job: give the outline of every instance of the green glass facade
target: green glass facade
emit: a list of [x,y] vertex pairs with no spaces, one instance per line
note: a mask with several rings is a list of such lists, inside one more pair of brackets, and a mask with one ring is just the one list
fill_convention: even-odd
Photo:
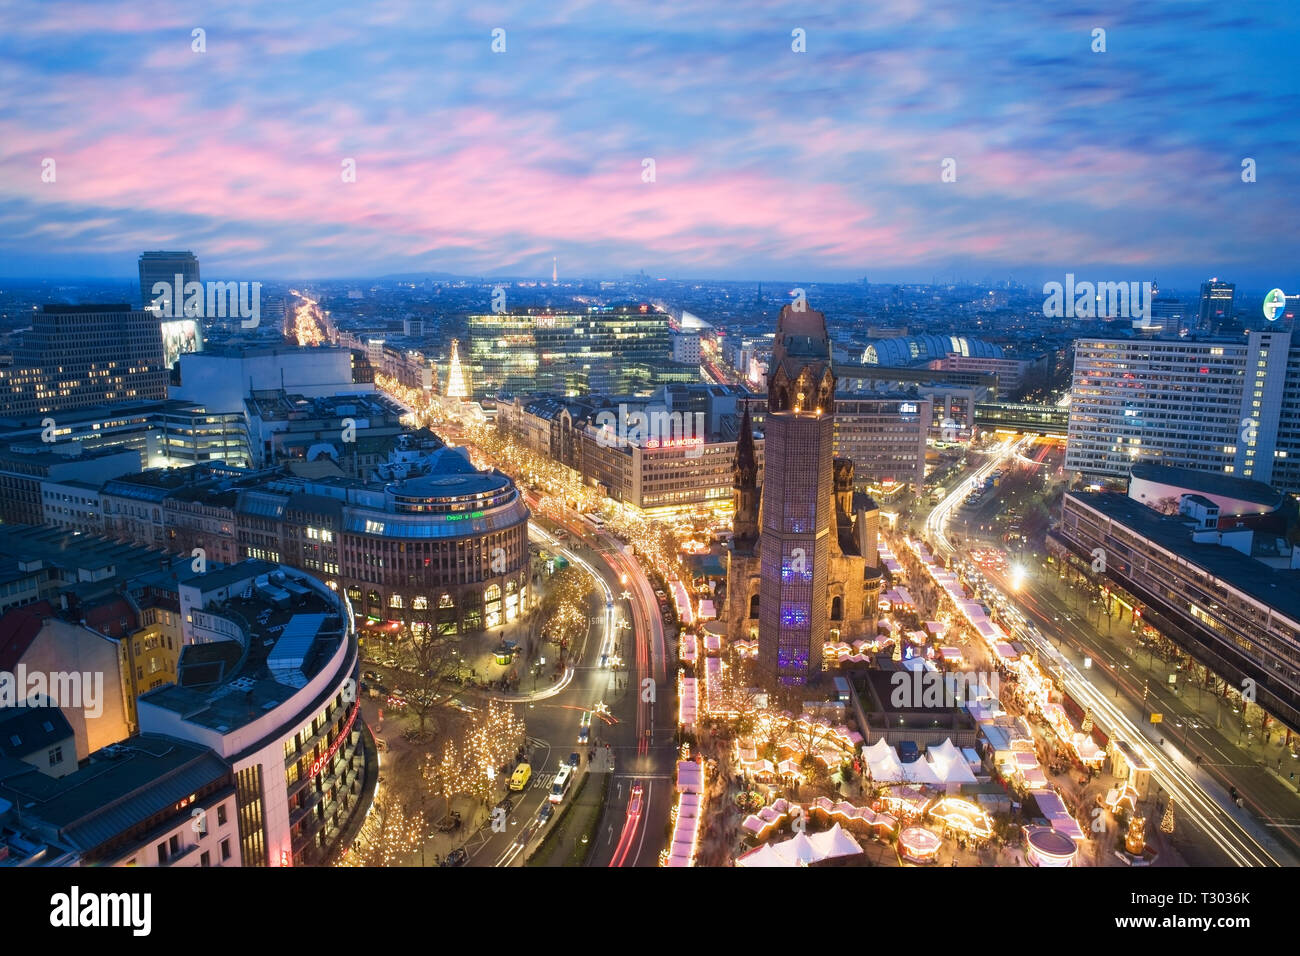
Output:
[[502,391],[513,394],[560,392],[568,395],[630,393],[660,385],[664,375],[682,375],[682,369],[670,362],[668,315],[649,306],[600,307],[578,312],[555,312],[533,309],[469,316],[471,391],[475,398],[491,397]]

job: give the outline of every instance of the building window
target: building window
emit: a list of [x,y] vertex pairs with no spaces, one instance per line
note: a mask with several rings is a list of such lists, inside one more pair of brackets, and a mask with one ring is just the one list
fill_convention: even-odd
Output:
[[205,868],[210,866],[210,855],[208,851],[204,851],[201,855],[200,860],[200,866]]
[[63,754],[61,746],[57,746],[49,750],[48,757],[49,765],[52,766],[63,762]]
[[222,840],[220,845],[221,859],[223,862],[229,860],[231,856],[230,849],[230,840],[228,838]]
[[157,853],[158,863],[161,865],[166,863],[167,859],[167,850],[165,842],[157,845]]
[[170,851],[173,855],[179,852],[179,835],[172,835],[169,839],[169,847]]
[[264,797],[261,765],[255,763],[236,773],[237,809],[240,819],[241,858],[244,865],[252,867],[263,867],[268,865],[263,814],[263,803]]
[[217,821],[219,826],[227,824],[227,816],[226,805],[223,803],[218,805],[217,810]]

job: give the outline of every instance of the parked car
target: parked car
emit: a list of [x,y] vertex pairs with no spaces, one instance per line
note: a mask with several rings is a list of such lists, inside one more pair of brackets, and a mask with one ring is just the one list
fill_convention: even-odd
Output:
[[467,851],[463,848],[455,848],[441,861],[440,866],[447,867],[457,867],[466,865],[469,859]]
[[579,765],[580,761],[579,753],[575,751],[570,754],[568,760],[568,765],[576,769]]

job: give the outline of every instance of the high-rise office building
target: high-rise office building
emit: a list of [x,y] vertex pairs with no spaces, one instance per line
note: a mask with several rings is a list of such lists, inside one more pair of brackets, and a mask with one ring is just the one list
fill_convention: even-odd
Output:
[[140,256],[138,262],[141,302],[141,307],[147,311],[152,310],[155,300],[154,289],[155,283],[165,283],[170,291],[173,287],[179,274],[182,290],[187,282],[200,282],[199,261],[191,251],[145,251]]
[[1151,313],[1149,325],[1154,334],[1164,337],[1175,337],[1189,330],[1190,318],[1188,309],[1181,300],[1173,297],[1157,297],[1151,300]]
[[1216,277],[1202,283],[1197,330],[1201,332],[1216,332],[1227,322],[1233,319],[1233,303],[1236,284],[1218,281]]
[[895,394],[865,397],[837,396],[834,409],[836,457],[852,460],[862,483],[876,483],[884,490],[913,485],[917,490],[923,486],[927,443],[934,409],[930,399],[912,395]]
[[1254,331],[1246,339],[1082,339],[1076,342],[1065,468],[1091,476],[1127,477],[1133,465],[1143,462],[1210,471],[1268,483],[1288,491],[1300,492],[1300,345],[1288,331]]
[[32,328],[25,333],[11,367],[0,368],[0,416],[16,416],[47,413],[121,401],[167,398],[168,373],[164,364],[162,331],[157,317],[124,304],[48,305],[34,315]]
[[[470,378],[475,399],[500,393],[531,394],[554,391],[569,395],[630,393],[672,381],[699,381],[698,367],[676,367],[669,361],[670,349],[668,315],[643,303],[565,311],[531,308],[468,316]],[[675,379],[672,371],[686,369]]]

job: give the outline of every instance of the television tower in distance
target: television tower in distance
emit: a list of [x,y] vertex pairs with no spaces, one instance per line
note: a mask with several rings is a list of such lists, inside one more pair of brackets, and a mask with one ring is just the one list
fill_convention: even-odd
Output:
[[553,261],[552,284],[557,284],[558,278],[557,257],[553,257]]

